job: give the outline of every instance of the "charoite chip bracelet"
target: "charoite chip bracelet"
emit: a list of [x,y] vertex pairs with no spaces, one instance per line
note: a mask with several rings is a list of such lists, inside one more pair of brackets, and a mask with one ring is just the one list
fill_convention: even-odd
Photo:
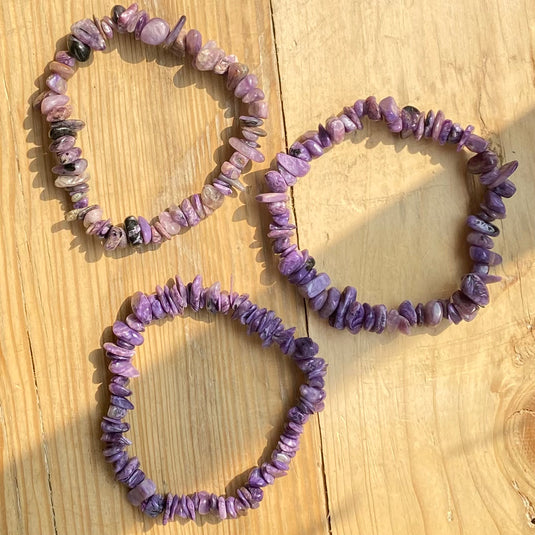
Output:
[[[162,18],[152,18],[135,3],[127,8],[115,5],[111,17],[84,19],[74,24],[67,40],[67,49],[57,52],[54,60],[49,65],[50,74],[46,80],[48,88],[35,99],[34,106],[38,106],[50,125],[49,136],[52,140],[49,150],[55,154],[58,164],[51,170],[56,174],[55,185],[67,191],[74,207],[65,215],[68,221],[82,220],[87,234],[96,236],[102,240],[106,250],[152,243],[159,243],[180,233],[182,229],[194,226],[214,212],[233,191],[245,189],[239,179],[244,167],[251,161],[264,162],[264,156],[259,150],[258,138],[267,134],[261,127],[268,113],[263,91],[258,86],[258,78],[233,55],[228,55],[211,40],[203,45],[200,31],[184,29],[185,17],[181,17],[173,29]],[[87,62],[93,50],[104,50],[116,32],[132,34],[146,44],[163,47],[179,57],[186,56],[191,58],[194,67],[200,71],[212,71],[219,75],[225,75],[227,88],[246,105],[246,114],[239,117],[240,137],[231,137],[228,142],[234,151],[228,160],[222,164],[219,175],[209,184],[204,185],[200,193],[196,193],[162,211],[152,222],[140,216],[127,216],[123,224],[112,224],[98,204],[89,205],[87,161],[83,158],[81,149],[75,146],[77,133],[86,125],[81,120],[71,119],[72,107],[66,94],[67,82],[74,74],[76,64]]]
[[[312,414],[322,410],[324,405],[326,364],[322,358],[317,357],[318,347],[310,338],[294,338],[295,328],[286,329],[274,312],[251,303],[247,294],[222,291],[219,282],[205,289],[199,275],[190,284],[184,284],[178,275],[170,286],[157,287],[153,294],[135,293],[131,299],[131,312],[124,321],[116,321],[112,328],[116,341],[103,344],[111,377],[109,384],[110,400],[108,411],[101,423],[105,459],[113,466],[116,479],[129,489],[127,499],[150,517],[163,516],[163,523],[179,518],[195,520],[196,516],[211,514],[220,519],[234,518],[258,507],[263,498],[263,488],[274,483],[275,479],[286,475],[292,459],[296,454],[303,427]],[[133,393],[129,386],[129,380],[140,375],[132,363],[136,347],[142,344],[145,327],[158,320],[183,314],[188,307],[195,312],[204,309],[210,312],[226,315],[246,326],[248,334],[257,333],[265,346],[276,343],[283,353],[291,358],[306,377],[306,382],[300,386],[297,404],[288,411],[284,429],[269,459],[252,469],[245,484],[237,490],[235,496],[228,496],[202,491],[187,495],[169,493],[164,495],[158,493],[155,483],[144,474],[137,457],[130,457],[126,451],[132,442],[123,435],[131,428],[128,422],[123,421],[134,406],[128,398]]]
[[[510,198],[517,189],[509,178],[516,169],[519,162],[513,161],[500,166],[498,155],[488,148],[488,142],[473,133],[473,125],[464,128],[445,117],[443,111],[423,113],[410,105],[400,109],[392,97],[387,97],[379,102],[372,96],[363,100],[357,100],[353,106],[345,107],[342,113],[329,119],[315,131],[308,132],[285,153],[279,153],[276,158],[276,170],[271,170],[264,176],[268,193],[259,194],[256,199],[266,205],[272,217],[268,235],[272,240],[273,251],[280,256],[279,271],[298,287],[299,292],[308,299],[309,306],[337,329],[345,329],[354,334],[364,330],[381,334],[387,329],[408,334],[413,326],[436,326],[444,319],[456,324],[474,319],[479,308],[489,303],[487,284],[499,281],[500,277],[489,274],[490,266],[501,264],[502,256],[490,250],[494,247],[493,237],[498,236],[499,230],[493,221],[505,218],[506,212],[503,198]],[[287,190],[310,171],[310,161],[321,156],[331,147],[342,142],[346,135],[363,128],[362,120],[366,117],[373,121],[383,120],[391,132],[405,138],[412,135],[416,139],[428,138],[442,145],[449,143],[456,145],[458,151],[465,148],[476,154],[467,161],[467,172],[480,175],[480,183],[487,188],[478,213],[468,216],[466,221],[469,231],[467,238],[470,258],[474,262],[470,272],[462,278],[459,289],[449,297],[438,297],[415,306],[406,299],[398,307],[389,309],[383,304],[373,305],[357,300],[357,290],[350,285],[341,290],[332,286],[329,274],[316,272],[314,258],[291,241],[295,228],[290,222]]]

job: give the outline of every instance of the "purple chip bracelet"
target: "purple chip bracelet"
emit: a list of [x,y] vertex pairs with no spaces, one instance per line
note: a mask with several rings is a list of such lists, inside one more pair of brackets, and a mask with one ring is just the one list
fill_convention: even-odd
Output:
[[[265,181],[269,192],[258,195],[256,200],[265,204],[272,217],[268,235],[272,240],[273,251],[280,256],[279,271],[298,287],[299,292],[308,299],[309,306],[337,329],[346,329],[354,335],[362,330],[379,333],[389,330],[409,334],[412,326],[436,326],[444,319],[456,324],[474,319],[478,310],[489,303],[487,284],[499,281],[500,277],[489,274],[489,268],[502,262],[501,256],[491,250],[494,245],[493,238],[500,233],[492,221],[505,218],[506,212],[503,198],[510,198],[516,191],[516,186],[509,179],[518,166],[518,161],[513,161],[500,166],[497,154],[488,148],[488,142],[473,133],[474,127],[470,125],[465,129],[445,117],[443,111],[423,113],[412,106],[399,107],[391,96],[377,102],[376,97],[371,96],[364,100],[358,100],[336,117],[331,117],[315,131],[308,132],[285,153],[277,153],[276,169],[266,172]],[[419,303],[415,306],[408,300],[402,302],[397,309],[388,309],[384,304],[372,305],[357,301],[357,290],[349,285],[341,291],[331,285],[330,277],[325,273],[316,273],[314,258],[291,241],[295,228],[290,222],[287,190],[310,171],[310,160],[320,157],[330,147],[343,141],[346,135],[363,128],[362,120],[365,116],[374,121],[383,120],[392,133],[399,133],[403,139],[412,135],[417,139],[429,138],[443,145],[447,143],[456,144],[458,152],[464,147],[476,154],[467,161],[467,172],[480,175],[480,182],[487,188],[479,213],[467,217],[469,254],[474,263],[471,272],[462,277],[460,288],[449,297],[430,300],[425,304]]]
[[[53,141],[48,149],[56,155],[58,164],[51,170],[56,174],[55,185],[69,193],[74,208],[65,215],[68,221],[82,220],[87,234],[98,236],[103,242],[106,250],[152,243],[159,243],[180,233],[182,229],[195,226],[222,205],[225,196],[244,188],[239,179],[244,167],[251,161],[263,162],[265,158],[259,149],[258,139],[267,134],[261,127],[268,114],[268,107],[255,75],[233,55],[227,55],[213,40],[202,44],[202,36],[198,30],[184,31],[185,16],[181,17],[173,29],[162,18],[152,18],[135,3],[126,8],[118,5],[114,6],[111,17],[84,19],[73,24],[67,40],[67,49],[56,53],[55,60],[49,64],[50,74],[46,80],[47,89],[35,98],[35,103],[50,124],[49,136]],[[220,75],[226,75],[226,85],[247,107],[247,114],[239,117],[241,137],[230,137],[229,144],[234,151],[230,158],[222,164],[219,175],[209,184],[204,185],[200,193],[194,194],[163,211],[151,223],[141,216],[128,216],[122,224],[114,225],[104,216],[100,205],[89,205],[87,161],[83,158],[81,149],[75,146],[77,133],[86,126],[82,120],[70,119],[72,107],[66,94],[67,81],[74,75],[76,62],[85,62],[90,58],[91,50],[105,50],[107,41],[114,37],[114,32],[134,34],[135,38],[151,45],[159,45],[180,57],[190,55],[194,67],[200,71],[212,71]]]
[[[196,515],[214,514],[219,519],[234,518],[258,507],[263,498],[263,487],[273,484],[276,478],[285,476],[299,447],[299,440],[304,425],[311,415],[324,408],[326,363],[322,358],[317,357],[318,347],[310,338],[294,338],[295,328],[286,329],[274,312],[251,303],[247,294],[221,291],[219,282],[203,289],[201,276],[197,275],[191,283],[185,285],[178,275],[170,286],[156,287],[156,291],[148,295],[138,291],[131,298],[131,312],[124,321],[115,321],[112,329],[116,338],[115,343],[107,342],[102,345],[109,362],[108,368],[112,375],[108,387],[110,394],[110,406],[101,423],[105,459],[113,466],[116,478],[130,489],[127,495],[128,500],[152,518],[163,514],[163,525],[176,518],[195,520]],[[123,420],[134,407],[128,397],[133,393],[128,384],[130,379],[140,375],[131,362],[136,350],[144,341],[142,333],[153,321],[182,314],[188,306],[195,312],[204,309],[212,313],[220,312],[246,325],[248,334],[258,333],[264,347],[276,343],[284,354],[290,356],[306,377],[306,382],[300,386],[298,403],[288,411],[284,429],[269,460],[252,469],[245,484],[238,489],[235,496],[219,495],[203,491],[187,495],[158,494],[155,483],[144,474],[137,457],[130,457],[125,449],[133,443],[123,435],[130,429],[129,423]]]

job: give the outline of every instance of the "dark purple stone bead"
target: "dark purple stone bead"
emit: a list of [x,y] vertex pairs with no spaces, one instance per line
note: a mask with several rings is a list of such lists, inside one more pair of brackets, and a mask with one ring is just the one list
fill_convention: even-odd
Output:
[[82,152],[81,148],[77,147],[74,147],[66,151],[56,153],[56,157],[59,163],[63,165],[67,164],[72,163],[81,158]]
[[505,164],[499,168],[495,168],[488,172],[481,175],[480,178],[480,182],[484,185],[492,189],[497,187],[505,182],[516,170],[518,166],[518,161],[512,161]]
[[318,353],[319,347],[311,338],[307,337],[303,337],[295,339],[296,352],[292,357],[297,360],[305,359],[309,359],[315,357]]
[[485,195],[485,203],[488,208],[494,212],[501,214],[505,214],[506,210],[502,199],[499,195],[492,191],[487,191]]
[[175,303],[171,294],[171,290],[166,284],[163,288],[163,294],[164,294],[161,298],[162,302],[164,300],[168,305],[170,309],[169,314],[173,317],[180,315],[183,311],[177,307]]
[[353,334],[357,334],[361,329],[363,325],[364,317],[364,308],[362,304],[357,301],[353,301],[350,305],[347,311],[344,322],[347,329]]
[[471,133],[466,140],[465,144],[466,148],[472,152],[480,153],[486,150],[488,146],[488,142],[480,136]]
[[71,31],[73,35],[83,43],[93,49],[98,51],[103,50],[106,48],[105,40],[98,28],[91,19],[86,18],[77,22],[71,26]]
[[91,52],[91,48],[87,45],[75,37],[74,35],[70,34],[67,39],[67,46],[69,54],[70,55],[80,62],[84,62],[88,60],[90,56]]
[[387,309],[384,304],[380,304],[373,307],[373,311],[375,315],[375,319],[372,331],[378,334],[382,333],[386,327],[387,319]]
[[364,312],[363,327],[366,331],[370,331],[373,327],[375,322],[375,315],[374,311],[372,307],[369,303],[364,303],[363,306]]
[[340,300],[340,293],[338,289],[334,287],[330,287],[328,291],[326,300],[319,312],[320,317],[324,318],[328,318],[337,308]]
[[317,272],[313,267],[303,278],[300,282],[300,285],[306,285],[312,281],[317,275]]
[[152,496],[142,504],[142,512],[143,512],[150,517],[155,518],[161,514],[164,509],[165,500],[163,496],[159,494],[155,494]]
[[76,141],[76,137],[72,135],[68,135],[57,138],[49,145],[49,151],[52,152],[58,153],[62,152],[67,151],[73,148]]
[[296,437],[302,434],[304,430],[304,426],[300,424],[298,424],[294,422],[287,422],[285,425],[285,433],[287,434],[291,432],[291,433],[295,434]]
[[304,160],[284,153],[278,153],[276,157],[278,164],[286,169],[288,172],[297,177],[302,177],[306,175],[310,169],[310,164]]
[[[122,348],[130,350],[134,350],[135,346],[124,340],[120,338],[119,337],[116,341],[116,345]],[[110,358],[117,358],[117,356],[112,354],[109,354],[107,351],[107,356]]]
[[414,132],[414,138],[418,141],[422,139],[424,132],[425,118],[425,114],[424,112],[420,112],[420,113],[416,129]]
[[125,11],[125,7],[121,5],[115,5],[112,9],[112,13],[111,20],[117,25],[120,15]]
[[424,325],[425,320],[424,319],[424,306],[422,303],[418,303],[418,304],[415,308],[416,316],[417,320],[416,325],[420,326]]
[[295,250],[286,256],[282,257],[279,263],[279,270],[285,277],[290,275],[302,267],[304,263],[302,252]]
[[487,150],[477,154],[468,160],[467,165],[467,172],[474,174],[478,174],[485,173],[490,171],[498,165],[499,160],[496,154],[491,151]]
[[251,487],[257,487],[257,488],[266,486],[268,484],[262,476],[259,468],[255,467],[250,473],[248,479],[248,485]]
[[467,237],[467,242],[471,245],[473,245],[487,249],[492,249],[494,246],[494,241],[488,236],[479,232],[470,232]]
[[499,213],[494,211],[488,207],[485,203],[480,203],[480,207],[483,213],[485,213],[487,217],[488,215],[489,221],[493,221],[496,219],[504,219],[506,216],[505,209],[503,212]]
[[86,208],[88,205],[88,199],[86,198],[83,199],[77,202],[73,203],[73,209],[77,209]]
[[108,458],[115,455],[116,454],[124,451],[125,445],[115,444],[104,449],[102,453],[103,453],[104,457]]
[[416,108],[412,106],[406,106],[401,109],[400,115],[402,123],[402,129],[400,133],[402,138],[406,138],[415,132],[418,125],[420,115],[420,111]]
[[280,254],[282,253],[292,245],[289,239],[287,238],[279,238],[275,240],[274,240],[272,244],[272,248],[274,253],[276,254]]
[[479,263],[474,263],[471,270],[472,273],[476,273],[478,275],[485,274],[489,274],[490,270],[489,264]]
[[391,131],[395,133],[401,132],[403,126],[402,121],[400,117],[400,110],[392,96],[390,96],[383,99],[379,102],[379,107],[381,114],[388,126]]
[[494,237],[498,236],[500,232],[498,228],[494,225],[485,221],[480,218],[473,215],[469,215],[467,219],[467,225],[472,229],[476,231],[489,236]]
[[491,265],[497,265],[502,262],[502,258],[499,254],[480,247],[475,246],[471,246],[469,249],[471,259],[478,263],[485,263]]
[[133,314],[143,323],[147,325],[151,322],[152,318],[151,304],[149,300],[146,295],[141,292],[136,292],[131,299],[131,306]]
[[327,130],[323,125],[319,124],[318,127],[318,132],[319,140],[321,145],[324,149],[328,148],[332,146],[332,141],[330,136]]
[[227,518],[229,518],[236,519],[238,516],[236,508],[236,499],[232,496],[225,498],[225,503]]
[[239,319],[242,324],[245,324],[244,317],[248,317],[250,311],[254,312],[256,309],[256,305],[253,305],[249,299],[244,299],[240,304],[235,310],[232,316],[233,320]]
[[340,330],[344,329],[345,325],[345,317],[348,310],[351,305],[355,300],[357,295],[357,292],[355,288],[350,286],[346,286],[342,292],[340,298],[339,303],[336,309],[329,317],[329,324],[335,328]]
[[112,382],[108,384],[108,388],[111,394],[121,397],[126,397],[131,395],[132,391],[124,386],[116,383]]
[[289,150],[289,154],[294,157],[298,158],[306,162],[311,161],[312,157],[311,155],[304,145],[299,142],[294,142]]
[[126,464],[127,463],[129,458],[127,453],[123,451],[123,454],[118,458],[114,461],[113,465],[114,473],[116,473],[123,469]]
[[444,145],[447,141],[451,130],[453,126],[453,122],[448,119],[443,122],[438,138],[438,141],[440,145]]
[[127,486],[131,489],[134,488],[140,484],[145,478],[145,474],[142,470],[138,468],[138,469],[134,471],[130,477],[124,482],[126,486]]
[[305,283],[305,281],[301,282],[298,289],[299,289],[300,294],[304,296],[304,297],[313,298],[326,289],[327,289],[331,282],[329,276],[325,273],[320,273],[314,278],[308,282]]
[[135,22],[134,32],[134,36],[136,40],[140,40],[142,31],[150,20],[149,14],[146,11],[142,10],[137,14],[137,21],[134,16],[132,22]]
[[100,439],[102,442],[106,442],[110,444],[122,444],[129,447],[132,443],[128,438],[124,437],[122,433],[103,433]]
[[163,319],[166,315],[166,314],[159,300],[157,299],[155,294],[151,294],[147,296],[147,297],[150,303],[151,307],[152,314],[155,319]]
[[237,489],[236,493],[237,495],[237,499],[241,502],[243,506],[247,509],[251,507],[251,503],[254,501],[250,492],[246,485]]
[[461,138],[463,133],[463,129],[462,128],[458,123],[454,123],[449,133],[447,141],[448,143],[452,143],[454,144],[459,142]]
[[468,322],[474,319],[477,313],[479,307],[472,300],[467,297],[459,290],[452,295],[452,303],[459,315],[463,320]]
[[417,317],[415,309],[411,302],[406,300],[399,305],[398,310],[399,314],[408,320],[410,326],[413,326],[417,324]]
[[365,107],[365,102],[363,99],[359,99],[354,103],[353,108],[359,118],[361,118],[366,114]]
[[309,415],[308,414],[303,412],[297,407],[292,407],[288,412],[287,416],[290,422],[291,421],[297,423],[301,425],[305,424],[308,420],[309,419]]
[[432,136],[432,132],[435,120],[435,115],[434,113],[431,109],[427,114],[425,119],[423,137],[428,138]]
[[122,357],[128,359],[132,358],[135,353],[133,349],[125,348],[119,346],[110,342],[103,343],[104,350],[109,354],[113,356],[112,358],[118,358]]
[[507,179],[500,185],[492,190],[494,192],[502,197],[509,198],[513,196],[516,192],[516,188],[515,184],[511,181]]
[[126,452],[122,451],[109,456],[105,459],[107,463],[113,464],[119,461],[120,463],[124,463],[126,458],[127,459],[128,459],[128,455]]
[[461,285],[461,290],[463,294],[479,306],[486,306],[489,302],[489,295],[488,290],[485,284],[478,274],[474,273],[469,273],[462,278]]
[[312,158],[317,158],[323,155],[324,151],[322,145],[317,141],[313,139],[308,139],[303,141],[303,145],[308,151]]
[[143,502],[155,494],[156,486],[152,480],[146,478],[139,483],[136,487],[129,491],[127,498],[130,503],[136,507],[140,506]]
[[174,521],[174,518],[177,514],[179,506],[180,501],[180,497],[178,495],[174,495],[172,498],[172,502],[170,506],[169,518]]
[[120,321],[116,321],[113,325],[112,329],[114,334],[119,338],[134,346],[138,346],[142,344],[144,340],[142,335],[138,332],[132,329],[127,325]]
[[272,462],[270,463],[264,463],[262,466],[262,470],[263,476],[266,480],[266,475],[269,474],[273,478],[278,478],[287,475],[287,470],[289,469],[289,465],[286,469],[281,469]]
[[451,303],[449,304],[448,305],[448,318],[452,323],[456,324],[461,323],[462,319],[456,307]]
[[424,305],[424,323],[430,326],[434,326],[438,325],[441,321],[443,316],[443,310],[442,305],[439,301],[435,300],[431,300]]
[[[379,121],[381,118],[381,112],[379,106],[375,97],[370,95],[362,104],[363,108],[362,109],[364,114],[366,114],[370,120],[375,121]],[[357,110],[357,103],[355,103],[355,109],[359,114],[359,110]]]
[[268,311],[264,308],[261,309],[257,309],[254,314],[250,319],[248,330],[249,335],[254,332],[258,332],[259,328],[262,323],[267,312]]
[[344,113],[349,119],[352,123],[354,123],[357,129],[360,130],[364,127],[363,126],[360,118],[353,107],[344,107]]
[[340,114],[338,117],[342,124],[343,124],[345,133],[350,133],[356,130],[357,130],[357,125],[345,114]]
[[132,216],[128,216],[124,221],[124,225],[127,239],[130,245],[134,246],[143,245],[143,240],[141,232],[141,227],[136,217]]
[[[303,399],[311,403],[317,403],[324,400],[326,396],[325,391],[321,389],[317,389],[305,384],[300,386],[300,393]],[[300,442],[296,439],[293,441],[289,441],[286,434],[281,435],[281,440],[290,446],[293,445],[297,446]]]
[[482,220],[488,223],[493,223],[493,221],[497,218],[495,217],[494,217],[492,213],[489,213],[489,211],[482,210],[482,211],[477,213],[476,216],[477,217]]
[[312,266],[307,263],[304,264],[302,268],[290,275],[287,280],[293,284],[299,284],[312,271],[316,272],[313,268]]
[[124,397],[120,396],[112,395],[110,397],[110,404],[114,405],[115,406],[129,410],[133,410],[134,409],[134,405],[129,400]]
[[277,329],[281,328],[282,320],[279,318],[275,318],[270,322],[266,324],[263,330],[259,331],[259,336],[263,341],[262,346],[265,347],[269,346],[273,342],[272,337],[276,333]]
[[124,433],[130,429],[130,424],[127,422],[111,422],[107,420],[108,416],[104,416],[104,417],[100,423],[100,429],[105,433]]
[[195,505],[193,500],[191,496],[187,495],[185,497],[185,505],[188,518],[192,520],[195,520],[196,516]]
[[130,382],[129,378],[127,378],[123,376],[113,376],[110,382],[118,384],[126,387],[128,386]]
[[308,304],[312,310],[317,311],[321,309],[325,303],[327,299],[328,295],[328,292],[326,289],[315,297],[309,300]]
[[271,192],[284,193],[287,191],[288,187],[285,180],[279,172],[271,170],[266,173],[265,178],[266,183],[268,187]]
[[120,482],[125,483],[135,471],[139,468],[140,464],[138,457],[131,457],[122,469],[116,473],[116,480]]
[[439,110],[436,115],[431,133],[431,136],[433,140],[437,141],[442,127],[445,119],[444,113],[440,110]]

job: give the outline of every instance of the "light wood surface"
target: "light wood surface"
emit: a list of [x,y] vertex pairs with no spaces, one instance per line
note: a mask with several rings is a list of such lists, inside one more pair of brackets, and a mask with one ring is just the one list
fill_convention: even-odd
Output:
[[[0,129],[2,133],[0,197],[3,230],[0,264],[0,534],[29,535],[178,533],[325,534],[345,535],[528,534],[535,516],[535,343],[532,330],[535,305],[535,244],[533,139],[535,133],[534,6],[531,1],[376,2],[301,0],[148,1],[143,8],[172,22],[185,13],[189,24],[249,65],[258,76],[272,108],[263,149],[268,163],[254,166],[246,176],[247,192],[225,202],[224,207],[195,229],[151,251],[108,254],[78,226],[63,222],[66,196],[54,187],[43,119],[31,110],[31,99],[44,85],[43,73],[73,22],[93,14],[104,16],[113,7],[104,1],[6,1],[0,5]],[[437,110],[488,137],[504,161],[519,159],[518,194],[506,202],[509,214],[495,243],[505,262],[496,271],[504,280],[491,288],[491,304],[471,323],[404,336],[333,331],[307,310],[297,292],[278,273],[266,234],[268,217],[254,201],[269,161],[302,133],[367,95],[394,96],[399,104]],[[275,311],[302,336],[312,336],[329,364],[326,410],[310,422],[289,475],[268,489],[262,507],[235,521],[160,525],[132,508],[101,455],[99,420],[106,408],[106,369],[100,343],[110,339],[109,325],[125,315],[127,298],[136,290],[150,291],[177,273],[189,281],[199,272],[207,283],[219,280]],[[294,189],[293,200],[300,241],[339,287],[355,284],[362,300],[395,306],[407,297],[416,302],[451,294],[469,267],[463,220],[477,205],[477,181],[465,173],[466,156],[446,147],[395,139],[381,126],[373,123],[321,159]],[[162,490],[226,492],[244,483],[248,471],[273,444],[287,409],[293,402],[299,377],[292,365],[227,319],[198,315],[151,327],[136,360],[142,374],[136,385],[131,435],[144,467]],[[121,35],[108,53],[99,54],[68,83],[76,115],[88,123],[78,140],[90,164],[92,196],[116,222],[131,214],[153,215],[197,190],[230,153],[220,147],[230,137],[237,106],[217,76],[198,72],[167,55]]]

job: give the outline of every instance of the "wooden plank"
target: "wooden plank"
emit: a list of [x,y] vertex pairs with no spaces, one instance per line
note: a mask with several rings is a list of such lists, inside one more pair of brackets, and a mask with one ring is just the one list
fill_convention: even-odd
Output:
[[[491,304],[473,323],[409,336],[333,333],[310,311],[310,335],[329,351],[328,400],[321,421],[330,524],[334,534],[528,533],[533,513],[533,397],[534,221],[530,205],[535,196],[531,150],[533,127],[532,3],[473,2],[469,3],[383,2],[294,2],[275,0],[273,12],[288,144],[359,98],[393,95],[400,105],[411,104],[421,109],[441,109],[453,120],[472,125],[489,138],[504,160],[520,159],[521,167],[515,179],[521,193],[507,202],[509,214],[495,248],[504,255],[504,265],[496,271],[505,279],[491,288]],[[357,286],[361,300],[395,306],[407,297],[417,302],[450,295],[470,266],[464,241],[464,219],[475,207],[476,182],[464,175],[465,156],[424,142],[394,140],[383,126],[372,124],[314,164],[312,172],[293,190],[301,248],[309,248],[319,268],[328,272],[340,290],[348,283]],[[518,481],[520,493],[514,490],[512,480]]]
[[[143,533],[198,533],[198,525],[161,527],[131,507],[101,455],[99,420],[105,409],[105,360],[99,346],[110,337],[106,327],[126,312],[125,299],[138,289],[149,291],[179,272],[186,281],[201,271],[207,284],[220,279],[224,287],[250,293],[253,300],[277,311],[288,325],[296,325],[299,335],[307,335],[301,300],[273,290],[277,277],[273,259],[262,257],[261,219],[254,199],[261,174],[257,165],[244,177],[249,191],[228,201],[208,222],[155,250],[104,255],[101,246],[85,236],[82,228],[62,222],[67,199],[52,186],[52,160],[43,146],[46,135],[40,116],[29,111],[27,98],[45,84],[41,74],[73,22],[92,14],[107,15],[111,5],[102,1],[71,4],[55,1],[37,5],[26,1],[1,5],[1,46],[3,85],[0,114],[8,138],[2,148],[2,210],[5,216],[2,282],[3,312],[2,373],[0,455],[2,460],[0,522],[1,533]],[[142,372],[135,394],[136,410],[131,419],[134,450],[160,489],[186,493],[204,489],[222,493],[246,482],[247,472],[273,448],[286,411],[294,400],[300,375],[274,349],[261,350],[259,340],[248,339],[240,326],[203,315],[152,327],[136,361]],[[168,55],[121,36],[109,53],[98,55],[68,83],[76,115],[88,124],[79,137],[92,177],[92,196],[116,222],[132,213],[153,216],[173,202],[195,192],[232,151],[219,148],[233,133],[233,119],[238,112],[221,79],[180,64]],[[190,27],[195,27],[247,63],[265,89],[272,113],[268,126],[274,133],[263,146],[267,155],[275,153],[282,141],[280,96],[271,79],[276,70],[270,10],[265,2],[228,2],[169,2],[147,2],[148,11],[173,22],[185,11]],[[200,521],[201,529],[219,533],[327,532],[318,419],[310,424],[289,476],[267,490],[263,507],[236,521],[211,526],[212,521]],[[307,513],[292,515],[295,502]]]
[[[107,255],[78,228],[62,222],[66,199],[53,187],[42,119],[29,108],[29,93],[45,85],[41,74],[73,22],[94,13],[104,16],[111,6],[101,1],[70,3],[21,1],[0,5],[0,39],[3,88],[0,101],[3,238],[0,290],[4,303],[0,317],[0,532],[25,534],[198,532],[199,526],[175,524],[162,528],[133,509],[101,457],[98,424],[105,407],[105,361],[99,348],[115,318],[124,316],[127,296],[139,289],[148,291],[178,272],[188,281],[199,271],[206,279],[250,293],[252,299],[275,310],[303,336],[308,330],[329,362],[327,407],[320,419],[311,422],[289,476],[268,490],[262,508],[233,523],[201,522],[200,529],[220,533],[374,533],[378,534],[527,533],[533,516],[533,376],[534,240],[532,146],[534,117],[532,10],[530,1],[428,4],[422,1],[393,3],[252,1],[239,2],[147,2],[148,11],[173,21],[185,12],[190,24],[245,61],[258,76],[271,105],[270,134],[263,146],[268,161],[287,143],[361,96],[391,94],[401,103],[436,109],[490,137],[504,160],[519,159],[518,195],[507,202],[509,213],[495,247],[504,256],[503,281],[491,288],[491,303],[473,323],[404,338],[333,332],[304,308],[294,289],[280,278],[265,235],[268,221],[254,201],[266,166],[254,166],[245,179],[249,189],[191,232],[148,252]],[[322,159],[294,193],[300,239],[337,285],[356,284],[361,299],[393,306],[407,297],[417,301],[450,294],[469,267],[464,242],[463,218],[475,206],[476,181],[464,175],[464,158],[448,148],[398,141],[375,123]],[[136,359],[142,374],[136,385],[131,434],[143,465],[161,489],[188,492],[203,488],[219,492],[236,488],[274,440],[299,380],[291,365],[223,319],[200,316],[152,327]],[[235,106],[221,81],[121,36],[110,52],[98,55],[68,83],[76,115],[88,123],[79,141],[90,164],[93,197],[116,222],[132,212],[149,216],[194,192],[229,154],[218,147],[231,135]]]

